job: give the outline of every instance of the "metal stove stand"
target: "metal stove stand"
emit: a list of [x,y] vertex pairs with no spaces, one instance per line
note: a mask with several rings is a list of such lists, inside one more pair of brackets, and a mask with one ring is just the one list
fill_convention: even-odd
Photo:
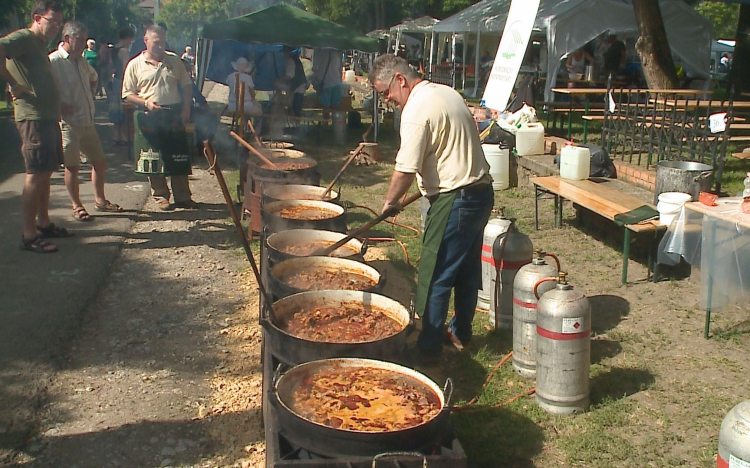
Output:
[[451,428],[439,447],[432,454],[424,454],[423,460],[416,456],[400,455],[384,457],[377,461],[370,457],[356,457],[348,456],[334,457],[318,455],[302,447],[296,446],[285,437],[283,429],[279,427],[276,411],[270,402],[274,372],[280,361],[276,359],[265,344],[265,331],[262,350],[263,362],[263,417],[266,445],[266,468],[292,467],[299,468],[420,468],[426,466],[430,468],[467,468],[467,459],[462,447]]

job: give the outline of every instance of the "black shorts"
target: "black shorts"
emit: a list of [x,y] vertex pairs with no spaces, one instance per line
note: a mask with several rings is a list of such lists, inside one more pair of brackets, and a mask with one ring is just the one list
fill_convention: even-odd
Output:
[[61,132],[58,122],[51,120],[24,120],[16,123],[22,142],[21,150],[24,160],[27,174],[54,172],[59,170],[64,161]]

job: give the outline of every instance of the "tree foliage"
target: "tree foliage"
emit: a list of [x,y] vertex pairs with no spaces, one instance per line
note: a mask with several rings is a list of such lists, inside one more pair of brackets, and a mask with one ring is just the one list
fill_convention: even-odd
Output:
[[308,11],[335,22],[349,26],[361,33],[367,32],[374,29],[385,29],[401,22],[406,18],[414,19],[426,15],[443,19],[477,2],[477,0],[301,0]]
[[199,30],[203,25],[228,19],[236,15],[238,11],[239,0],[173,0],[160,10],[158,20],[166,23],[169,30],[169,36],[185,38],[190,43],[195,42]]
[[734,39],[737,28],[737,24],[739,16],[740,5],[713,1],[704,1],[699,2],[695,7],[696,11],[710,20],[713,25],[713,31],[712,35],[714,39]]
[[[60,2],[63,6],[63,17],[65,21],[75,19],[88,26],[88,35],[99,40],[116,41],[117,31],[121,27],[137,25],[142,18],[146,16],[146,12],[136,6],[140,0],[69,0]],[[9,7],[6,11],[12,11],[19,19],[21,24],[28,25],[31,21],[31,11],[36,0],[1,0],[4,8]]]

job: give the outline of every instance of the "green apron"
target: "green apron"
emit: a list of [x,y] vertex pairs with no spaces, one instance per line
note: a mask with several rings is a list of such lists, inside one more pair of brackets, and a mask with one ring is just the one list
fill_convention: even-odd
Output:
[[418,273],[416,301],[416,312],[421,318],[424,314],[437,259],[438,254],[456,195],[456,191],[447,193],[441,193],[431,204],[426,219],[422,242],[421,256]]
[[135,169],[136,173],[158,176],[178,176],[191,174],[191,160],[187,135],[181,121],[180,112],[172,108],[153,112],[136,111],[134,117],[134,145]]

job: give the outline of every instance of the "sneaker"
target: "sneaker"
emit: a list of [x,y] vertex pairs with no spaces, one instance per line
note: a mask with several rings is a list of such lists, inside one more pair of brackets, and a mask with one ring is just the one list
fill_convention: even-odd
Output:
[[450,327],[446,327],[444,335],[444,344],[451,344],[460,351],[469,348],[471,340],[462,341],[457,338]]

